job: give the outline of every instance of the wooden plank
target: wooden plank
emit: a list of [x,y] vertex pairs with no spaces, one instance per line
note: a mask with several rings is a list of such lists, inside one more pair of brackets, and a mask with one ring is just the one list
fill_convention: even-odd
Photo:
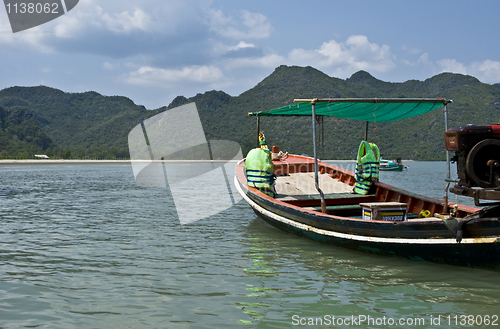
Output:
[[[336,194],[329,194],[327,198],[325,195],[325,202],[327,206],[339,205],[358,204],[362,202],[371,202],[375,201],[375,195],[361,195],[345,193],[340,193]],[[319,205],[320,199],[319,195],[309,195],[305,196],[294,196],[295,199],[291,199],[287,200],[279,199],[290,204],[302,207],[315,206]]]
[[[327,206],[326,209],[328,211],[342,211],[353,210],[357,210],[361,211],[362,209],[362,207],[356,204],[351,204],[353,205],[341,205]],[[310,207],[303,207],[306,209],[321,211],[321,207],[319,206],[314,206]]]

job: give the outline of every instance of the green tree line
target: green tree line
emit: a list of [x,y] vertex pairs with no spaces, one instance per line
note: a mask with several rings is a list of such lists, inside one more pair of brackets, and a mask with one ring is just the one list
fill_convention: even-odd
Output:
[[[17,157],[29,157],[33,154],[46,154],[51,157],[72,158],[128,158],[128,134],[132,128],[156,114],[190,102],[196,103],[207,140],[223,139],[238,142],[245,155],[256,143],[256,122],[254,117],[248,117],[247,112],[271,109],[293,103],[293,98],[338,98],[343,97],[376,98],[432,98],[441,97],[454,100],[448,107],[450,127],[472,124],[481,125],[498,123],[500,119],[500,84],[485,84],[473,77],[459,74],[443,73],[422,81],[412,80],[401,83],[384,82],[373,77],[368,72],[360,71],[345,79],[331,77],[312,67],[281,66],[254,87],[238,96],[231,96],[222,91],[208,91],[189,98],[178,96],[169,105],[151,111],[123,96],[104,96],[92,91],[81,93],[67,93],[60,90],[44,86],[30,87],[12,87],[0,90],[0,158]],[[369,140],[378,144],[383,155],[397,154],[405,159],[420,160],[441,160],[445,159],[443,112],[438,110],[418,117],[391,123],[370,124],[369,129]],[[320,157],[324,159],[354,159],[360,140],[364,137],[365,123],[325,117],[318,130],[323,139],[323,145],[320,149]],[[279,145],[281,150],[299,154],[312,154],[311,120],[307,118],[261,118],[261,128],[265,134],[269,145]]]

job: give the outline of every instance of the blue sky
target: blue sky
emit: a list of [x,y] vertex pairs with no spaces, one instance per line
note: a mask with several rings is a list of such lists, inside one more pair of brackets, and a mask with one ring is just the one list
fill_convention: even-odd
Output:
[[331,76],[346,79],[359,70],[364,70],[383,81],[402,82],[413,79],[424,80],[442,72],[450,72],[473,75],[483,83],[500,83],[500,45],[498,41],[500,2],[492,0],[476,1],[418,1],[390,0],[384,1],[328,0],[288,1],[186,0],[178,1],[156,0],[80,0],[77,6],[65,15],[45,24],[22,32],[12,33],[4,6],[0,8],[0,89],[12,86],[31,86],[44,85],[68,92],[96,91],[104,95],[117,95],[129,97],[136,103],[152,109],[167,105],[179,94],[188,97],[214,89],[236,96],[254,86],[281,65],[312,66]]

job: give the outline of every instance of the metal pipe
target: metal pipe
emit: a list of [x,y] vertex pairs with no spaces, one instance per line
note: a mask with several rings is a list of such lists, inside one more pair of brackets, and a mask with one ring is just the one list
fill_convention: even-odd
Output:
[[[449,210],[448,201],[449,194],[448,193],[449,188],[451,181],[450,157],[450,151],[446,150],[447,174],[447,183],[446,185],[443,206],[443,214],[447,214]],[[447,105],[446,103],[444,107],[444,111],[445,131],[449,130],[448,129],[448,114]]]
[[[447,149],[446,151],[447,163],[447,179],[449,179],[451,178],[450,161],[450,153]],[[448,114],[447,105],[444,106],[445,122],[445,131],[448,131]]]
[[260,146],[259,133],[260,135],[260,118],[258,114],[257,115],[257,148],[261,147]]
[[370,122],[366,121],[365,132],[365,136],[364,140],[367,141],[368,141],[368,129],[369,123]]
[[315,102],[343,103],[346,102],[369,103],[411,103],[415,102],[426,103],[441,103],[445,105],[448,103],[448,100],[441,98],[330,98],[320,99],[316,98],[316,99],[294,99],[294,102],[311,102],[315,100]]
[[317,99],[313,99],[311,102],[312,108],[312,113],[313,135],[313,153],[314,159],[315,181],[315,186],[317,191],[319,192],[321,200],[321,209],[322,213],[326,213],[326,205],[323,192],[322,191],[319,186],[318,166],[317,151],[316,130],[316,119],[315,104]]

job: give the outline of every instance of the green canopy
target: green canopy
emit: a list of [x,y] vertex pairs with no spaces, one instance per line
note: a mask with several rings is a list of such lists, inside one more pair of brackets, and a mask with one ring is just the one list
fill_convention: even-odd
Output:
[[346,99],[299,99],[293,100],[297,103],[265,111],[251,112],[247,114],[257,116],[312,116],[312,104],[315,104],[315,110],[316,116],[327,116],[348,119],[375,122],[387,122],[405,119],[420,115],[441,108],[452,101],[443,98],[429,99],[410,99],[402,98],[396,99],[392,98],[388,99]]

